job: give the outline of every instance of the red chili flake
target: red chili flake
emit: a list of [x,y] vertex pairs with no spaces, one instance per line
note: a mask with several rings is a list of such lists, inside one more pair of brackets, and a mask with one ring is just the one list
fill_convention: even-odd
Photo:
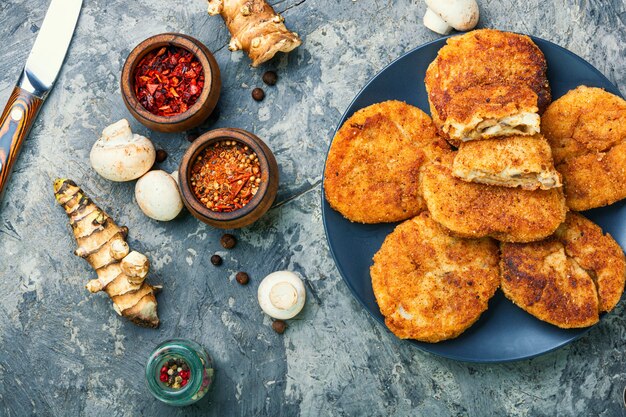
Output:
[[248,204],[253,197],[258,191],[262,177],[258,156],[246,146],[236,141],[222,141],[204,149],[194,162],[191,171],[191,179],[192,189],[197,199],[209,209],[215,212],[231,212],[241,208]]
[[134,76],[134,91],[137,98],[144,108],[154,114],[160,116],[173,116],[187,111],[198,99],[204,86],[204,71],[200,62],[193,53],[182,48],[173,46],[168,46],[148,53],[137,65]]

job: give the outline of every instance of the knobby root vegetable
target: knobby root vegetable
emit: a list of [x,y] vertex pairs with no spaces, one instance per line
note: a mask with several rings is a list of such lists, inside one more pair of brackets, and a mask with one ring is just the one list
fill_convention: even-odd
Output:
[[221,15],[232,36],[229,46],[230,51],[244,50],[252,61],[252,66],[255,67],[269,60],[278,52],[288,52],[299,46],[302,42],[297,33],[289,31],[284,24],[284,18],[279,14],[264,0],[208,0],[208,14],[213,15]]
[[128,228],[119,226],[82,191],[73,181],[66,179],[58,179],[53,183],[56,200],[65,210],[78,245],[75,254],[87,260],[99,277],[90,281],[86,287],[91,293],[106,292],[112,300],[115,311],[120,315],[141,326],[156,328],[159,324],[155,294],[162,287],[149,285],[145,280],[148,271],[149,263],[145,255],[130,250],[126,240]]

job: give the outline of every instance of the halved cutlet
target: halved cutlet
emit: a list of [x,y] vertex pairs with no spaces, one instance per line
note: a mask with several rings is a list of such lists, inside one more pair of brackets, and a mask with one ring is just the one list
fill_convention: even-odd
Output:
[[437,222],[458,236],[479,238],[488,236],[502,241],[513,242],[529,242],[543,239],[551,235],[564,220],[567,212],[562,188],[529,191],[518,188],[510,188],[467,182],[453,176],[449,165],[433,164],[425,166],[420,177],[422,194],[432,218]]
[[370,272],[373,290],[381,312],[389,329],[399,338],[409,338],[432,343],[456,337],[476,322],[488,306],[488,302],[499,286],[498,245],[491,239],[463,239],[450,236],[448,232],[431,219],[426,211],[417,216],[400,224],[386,238],[380,249],[374,256]]
[[500,136],[533,135],[540,131],[540,115],[550,102],[551,95],[546,73],[547,66],[543,53],[527,36],[490,29],[481,29],[448,39],[446,45],[439,50],[437,57],[430,65],[426,73],[425,82],[433,119],[441,134],[455,144],[459,142]]
[[591,326],[598,321],[600,313],[611,311],[620,299],[624,288],[626,265],[624,254],[619,246],[611,236],[603,233],[600,227],[578,213],[569,212],[566,220],[552,236],[542,241],[522,244],[518,243],[501,243],[501,286],[505,295],[521,308],[539,319],[563,328],[575,328]]
[[454,159],[452,172],[454,176],[465,181],[507,187],[520,187],[526,190],[540,189],[545,190],[562,186],[560,174],[554,168],[550,146],[543,136],[538,134],[534,136],[514,136],[461,143]]

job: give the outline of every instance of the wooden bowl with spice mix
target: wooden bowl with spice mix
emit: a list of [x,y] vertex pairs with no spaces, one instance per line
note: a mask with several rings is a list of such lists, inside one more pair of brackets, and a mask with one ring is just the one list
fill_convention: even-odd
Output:
[[230,128],[211,130],[197,138],[183,156],[179,169],[180,189],[184,204],[192,214],[201,221],[218,228],[228,229],[244,227],[253,223],[269,210],[276,196],[279,180],[278,168],[274,155],[266,144],[254,134],[240,129]]
[[220,72],[217,62],[206,46],[196,39],[186,35],[173,33],[165,33],[148,38],[135,47],[124,64],[120,81],[123,100],[130,113],[141,123],[151,129],[163,132],[179,132],[197,127],[209,117],[217,104],[220,95],[221,85]]

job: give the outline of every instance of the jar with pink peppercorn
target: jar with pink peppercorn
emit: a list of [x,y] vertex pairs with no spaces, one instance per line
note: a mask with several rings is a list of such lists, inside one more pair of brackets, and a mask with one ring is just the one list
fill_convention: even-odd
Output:
[[163,402],[175,406],[183,406],[195,403],[205,396],[213,381],[214,371],[211,358],[203,347],[194,341],[182,339],[173,339],[161,343],[152,353],[146,365],[146,379],[149,390],[154,397]]

